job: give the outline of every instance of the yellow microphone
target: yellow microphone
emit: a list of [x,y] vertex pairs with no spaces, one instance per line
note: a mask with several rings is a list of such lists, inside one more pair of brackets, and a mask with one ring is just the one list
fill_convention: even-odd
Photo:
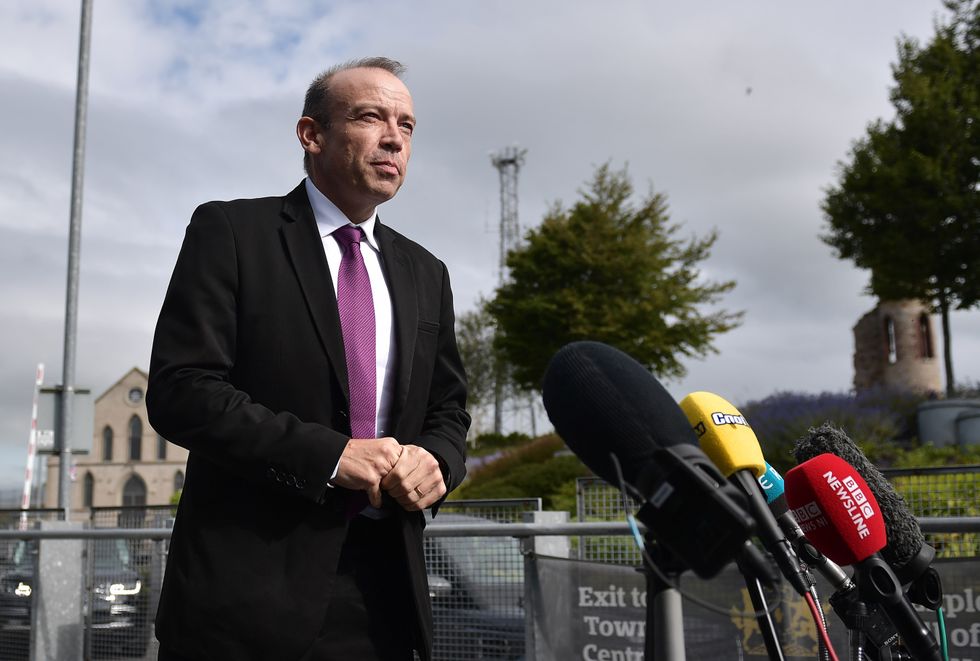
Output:
[[758,480],[766,471],[766,463],[757,437],[743,416],[730,402],[713,393],[700,391],[689,394],[679,404],[697,434],[701,448],[723,475],[740,488],[747,498],[749,509],[756,521],[758,535],[764,546],[773,556],[783,575],[800,595],[807,594],[809,587],[809,579],[800,566],[798,559],[785,535],[778,525],[768,505]]
[[726,478],[741,470],[751,470],[757,479],[766,473],[766,463],[757,437],[737,408],[723,398],[710,392],[699,391],[687,395],[679,404],[697,434],[701,447]]

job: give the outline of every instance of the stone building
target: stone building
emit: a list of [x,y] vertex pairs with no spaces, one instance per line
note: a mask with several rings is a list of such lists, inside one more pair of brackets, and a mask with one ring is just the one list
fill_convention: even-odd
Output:
[[[73,512],[85,512],[91,507],[109,507],[169,504],[175,491],[182,488],[188,451],[163,439],[149,426],[144,398],[148,380],[146,372],[134,367],[94,401],[94,435],[91,454],[73,454],[75,467],[71,484],[70,507]],[[59,458],[51,456],[48,461],[44,506],[57,507]]]
[[942,392],[940,368],[929,309],[925,303],[917,300],[882,301],[872,310],[864,315],[853,328],[855,342],[854,363],[854,389],[859,391],[877,387],[883,387],[929,394]]

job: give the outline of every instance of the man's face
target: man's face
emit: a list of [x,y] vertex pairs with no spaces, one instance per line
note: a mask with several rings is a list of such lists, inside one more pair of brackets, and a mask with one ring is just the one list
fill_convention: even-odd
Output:
[[330,124],[329,128],[319,127],[318,143],[319,153],[311,153],[311,172],[314,182],[352,221],[359,222],[365,220],[373,208],[395,196],[404,179],[411,150],[411,140],[415,122],[411,95],[403,83],[394,75],[382,69],[372,68],[358,68],[338,72],[331,80],[331,105],[326,111]]

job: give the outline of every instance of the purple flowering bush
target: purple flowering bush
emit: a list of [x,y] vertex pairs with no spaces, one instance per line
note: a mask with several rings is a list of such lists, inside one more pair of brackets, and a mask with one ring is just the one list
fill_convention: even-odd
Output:
[[814,394],[787,392],[779,392],[761,400],[750,402],[739,408],[757,435],[767,461],[779,471],[784,472],[796,464],[792,451],[796,441],[806,435],[809,429],[827,422],[843,430],[861,447],[871,460],[882,465],[890,465],[907,449],[915,445],[915,414],[917,406],[923,399],[921,395],[885,389],[877,389],[856,393],[826,393]]

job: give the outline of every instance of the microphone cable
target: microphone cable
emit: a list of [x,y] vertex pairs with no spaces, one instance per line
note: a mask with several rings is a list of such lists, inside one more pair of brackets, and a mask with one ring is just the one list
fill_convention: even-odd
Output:
[[821,610],[812,593],[809,591],[803,595],[814,621],[818,635],[818,639],[823,645],[825,650],[832,661],[839,661],[836,653],[831,642],[823,619]]
[[[662,572],[647,552],[646,547],[635,518],[630,511],[629,497],[639,498],[640,494],[624,481],[618,457],[613,453],[609,454],[618,479],[621,502],[635,542],[644,560],[644,564],[666,585],[676,590],[682,597],[711,612],[728,617],[753,618],[773,614],[782,602],[782,590],[776,591],[776,598],[766,611],[750,611],[732,612],[687,593],[680,588],[679,584],[672,581]],[[819,602],[814,598],[815,588],[803,595],[815,624],[818,640],[831,661],[840,661],[830,640]]]
[[819,622],[816,623],[818,643],[818,657],[824,661],[830,661],[830,652],[820,636],[820,631],[821,625],[825,631],[827,627],[827,621],[823,611],[819,606],[820,602],[818,591],[815,584],[810,585],[808,592],[817,606],[816,615],[819,616]]
[[936,611],[937,615],[937,619],[940,637],[940,641],[941,651],[944,661],[949,661],[947,633],[944,612],[941,606]]
[[613,453],[609,454],[618,479],[619,491],[624,511],[634,539],[644,561],[644,565],[650,569],[659,580],[672,589],[676,590],[682,597],[710,612],[731,618],[735,617],[747,619],[768,615],[772,615],[782,602],[782,590],[775,591],[776,598],[766,611],[732,611],[702,599],[681,589],[679,583],[675,583],[664,574],[653,560],[649,554],[635,518],[630,512],[628,497],[640,499],[641,494],[624,481],[618,457]]

